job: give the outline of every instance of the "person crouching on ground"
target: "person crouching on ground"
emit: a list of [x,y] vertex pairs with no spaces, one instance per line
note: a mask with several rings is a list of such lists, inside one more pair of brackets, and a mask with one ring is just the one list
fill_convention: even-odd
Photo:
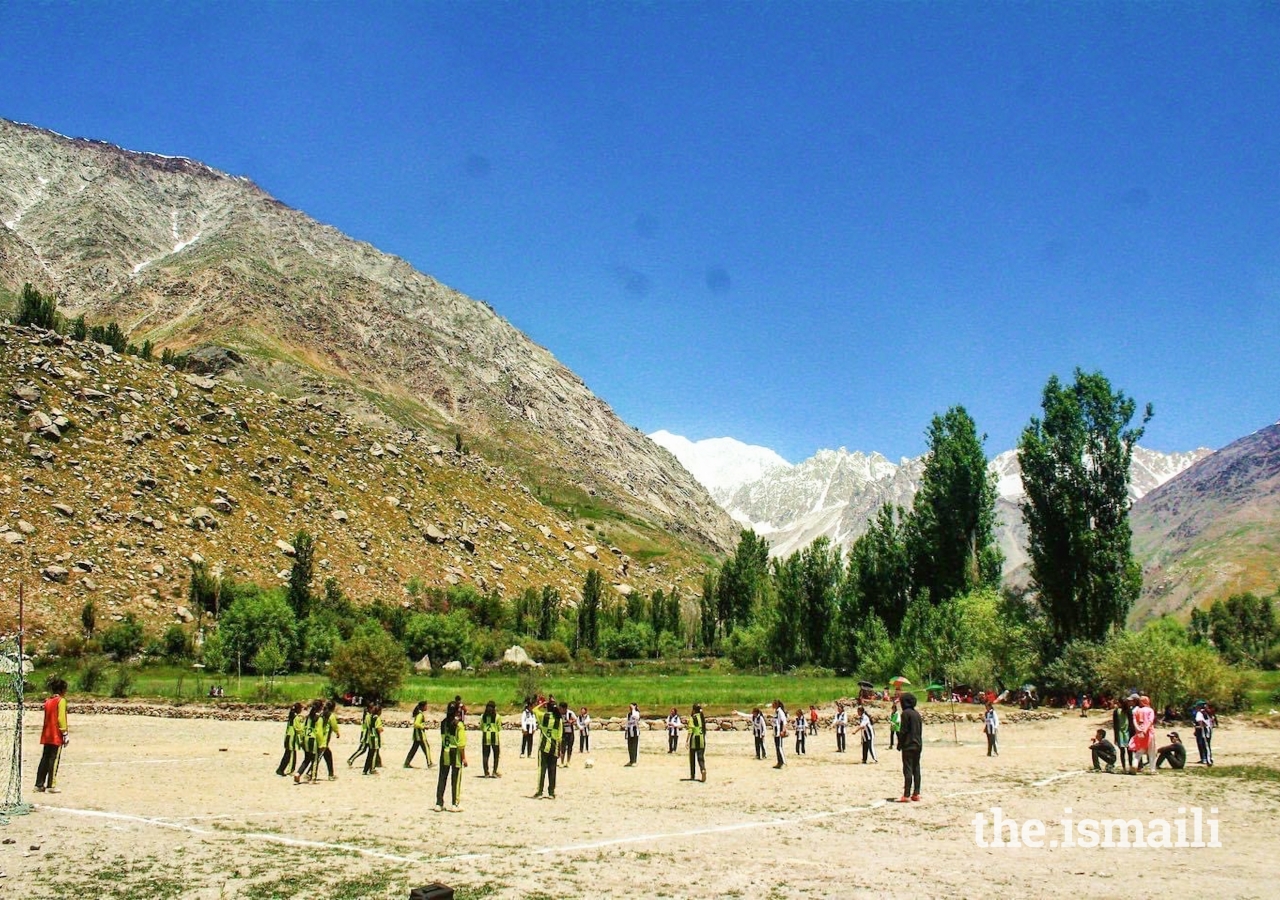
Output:
[[1116,747],[1107,738],[1107,732],[1105,728],[1099,728],[1090,742],[1090,747],[1093,771],[1101,771],[1100,763],[1104,763],[1106,772],[1113,773],[1117,757]]
[[1178,732],[1174,731],[1167,734],[1171,743],[1158,749],[1156,758],[1155,769],[1159,769],[1162,763],[1168,763],[1172,769],[1181,770],[1186,766],[1186,749],[1180,738]]

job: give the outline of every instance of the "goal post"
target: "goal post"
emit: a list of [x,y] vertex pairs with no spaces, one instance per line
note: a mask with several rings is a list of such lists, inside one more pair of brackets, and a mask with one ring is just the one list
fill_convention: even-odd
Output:
[[16,633],[0,635],[0,791],[0,824],[7,824],[9,817],[28,813],[31,807],[23,801],[23,727],[25,678],[28,673],[24,650],[24,597],[20,586],[18,624]]

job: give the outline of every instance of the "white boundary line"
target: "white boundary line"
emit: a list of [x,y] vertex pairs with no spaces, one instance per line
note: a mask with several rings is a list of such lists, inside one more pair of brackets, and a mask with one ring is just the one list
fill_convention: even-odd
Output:
[[[484,860],[494,857],[496,852],[488,852],[439,856],[406,856],[354,845],[290,837],[274,833],[221,831],[164,819],[104,811],[40,805],[38,809],[84,817],[119,821],[184,832],[203,837],[249,839],[299,848],[348,852],[383,861],[413,864],[435,864]],[[624,845],[802,824],[881,808],[892,804],[885,800],[878,800],[866,805],[851,806],[789,818],[784,817],[688,829],[680,831],[626,836],[572,844],[503,852],[503,856],[526,854],[542,856],[586,851]],[[1014,790],[1025,787],[1043,787],[1060,780],[1080,776],[1081,771],[1066,771],[1031,782],[940,795],[942,799],[948,799]],[[235,817],[229,815],[206,818]],[[191,820],[202,817],[183,817]]]

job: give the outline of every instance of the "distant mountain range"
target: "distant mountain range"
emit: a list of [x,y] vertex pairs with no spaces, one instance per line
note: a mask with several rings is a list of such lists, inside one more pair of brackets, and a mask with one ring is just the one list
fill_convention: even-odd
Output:
[[[1135,555],[1144,566],[1144,594],[1132,613],[1135,622],[1166,612],[1186,613],[1192,603],[1204,603],[1239,590],[1273,591],[1280,583],[1280,427],[1268,427],[1217,452],[1202,448],[1188,452],[1164,453],[1144,447],[1135,448],[1130,473]],[[661,430],[650,437],[671,451],[736,521],[768,539],[774,556],[786,556],[824,535],[846,549],[864,532],[877,510],[886,502],[909,507],[917,489],[925,458],[904,458],[895,463],[880,454],[823,449],[801,463],[791,464],[769,449],[722,438],[694,442]],[[1027,583],[1027,537],[1019,506],[1025,496],[1015,450],[999,453],[988,465],[997,478],[997,539],[1005,554],[1005,581],[1019,585]]]

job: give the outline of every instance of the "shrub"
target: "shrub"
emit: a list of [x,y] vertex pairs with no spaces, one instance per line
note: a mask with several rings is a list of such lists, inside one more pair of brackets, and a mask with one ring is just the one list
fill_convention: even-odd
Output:
[[640,659],[648,657],[655,643],[652,627],[646,622],[627,622],[619,629],[610,629],[601,634],[600,645],[606,656],[612,659]]
[[469,662],[473,654],[473,628],[469,616],[460,609],[447,614],[431,613],[416,613],[409,617],[404,629],[405,650],[410,658],[417,660],[427,654],[435,667],[454,660]]
[[570,650],[563,642],[554,639],[546,641],[541,641],[534,639],[527,639],[519,643],[534,661],[545,663],[558,664],[569,663],[572,659]]
[[102,685],[108,666],[108,659],[104,656],[96,655],[87,657],[82,661],[76,676],[76,684],[79,691],[85,693],[96,693]]
[[122,620],[104,631],[101,640],[103,650],[118,661],[124,661],[138,654],[143,646],[144,636],[143,629],[132,613],[127,613]]
[[186,631],[179,625],[173,624],[165,631],[162,641],[162,650],[165,657],[173,662],[187,658],[190,652],[190,638]]
[[113,698],[123,698],[129,695],[134,684],[134,674],[133,667],[126,663],[120,663],[113,669],[110,693]]
[[336,649],[330,662],[329,675],[332,694],[339,695],[349,692],[370,699],[391,700],[403,681],[409,667],[402,647],[379,624],[361,626],[351,638]]

